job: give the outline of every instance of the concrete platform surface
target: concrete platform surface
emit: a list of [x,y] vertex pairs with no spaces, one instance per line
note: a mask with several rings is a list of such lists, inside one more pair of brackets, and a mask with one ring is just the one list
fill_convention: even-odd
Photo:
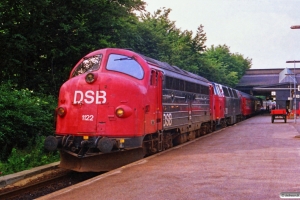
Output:
[[27,170],[22,171],[17,173],[12,174],[3,176],[0,177],[0,188],[2,188],[15,183],[26,178],[28,178],[46,171],[48,170],[57,168],[60,162],[57,162],[53,163],[37,167]]
[[233,126],[200,138],[187,144],[142,160],[112,171],[81,183],[40,198],[40,200],[53,199],[67,200],[88,199],[131,199],[198,199],[279,199],[282,192],[300,192],[300,139],[295,137],[298,133],[299,126],[291,119],[286,123],[279,121],[271,122],[271,116],[256,116]]

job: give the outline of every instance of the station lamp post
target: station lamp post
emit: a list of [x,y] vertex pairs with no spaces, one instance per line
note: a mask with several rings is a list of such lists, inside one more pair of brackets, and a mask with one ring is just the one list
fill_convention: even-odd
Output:
[[[293,96],[294,100],[294,104],[293,106],[294,112],[294,123],[296,123],[297,114],[296,107],[296,78],[295,67],[296,63],[300,63],[300,61],[295,61],[296,60],[292,61],[286,61],[286,63],[294,63],[294,98]],[[300,25],[294,25],[289,28],[293,29],[300,29]]]
[[293,86],[294,92],[293,96],[294,104],[293,102],[294,117],[294,123],[296,123],[297,114],[296,111],[297,113],[296,104],[296,88],[297,90],[296,85],[296,78],[295,67],[296,63],[300,63],[300,61],[295,61],[296,60],[292,61],[286,61],[286,63],[294,63],[294,88]]

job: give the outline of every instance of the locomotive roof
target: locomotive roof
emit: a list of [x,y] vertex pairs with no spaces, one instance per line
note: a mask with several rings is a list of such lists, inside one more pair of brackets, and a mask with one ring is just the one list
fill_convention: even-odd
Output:
[[185,70],[178,68],[180,67],[174,66],[173,66],[165,62],[162,62],[146,56],[139,54],[142,57],[148,62],[158,66],[159,67],[168,71],[175,72],[173,73],[184,75],[182,76],[193,78],[197,80],[204,81],[202,82],[210,83],[207,79],[203,77],[192,73]]

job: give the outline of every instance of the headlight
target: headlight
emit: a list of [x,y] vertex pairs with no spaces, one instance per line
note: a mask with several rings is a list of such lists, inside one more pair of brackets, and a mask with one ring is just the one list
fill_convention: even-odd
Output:
[[115,113],[117,116],[117,117],[121,118],[125,118],[130,116],[130,114],[131,116],[133,112],[132,108],[128,107],[130,106],[125,105],[121,105],[117,107],[115,111]]
[[96,81],[97,79],[97,74],[92,73],[88,73],[85,78],[86,82],[88,83],[92,83]]
[[116,108],[116,114],[118,117],[122,117],[124,114],[124,110],[122,108],[118,108],[117,110]]
[[64,117],[66,114],[66,108],[62,107],[58,107],[56,110],[57,115],[61,116],[59,117]]

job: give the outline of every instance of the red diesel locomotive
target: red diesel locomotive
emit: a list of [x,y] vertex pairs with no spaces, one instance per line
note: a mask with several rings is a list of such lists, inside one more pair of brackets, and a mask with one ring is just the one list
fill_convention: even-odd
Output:
[[56,112],[56,131],[55,136],[48,136],[45,141],[45,148],[49,150],[59,149],[61,156],[61,167],[79,171],[103,171],[110,170],[154,153],[170,148],[174,145],[182,143],[204,134],[214,131],[217,125],[224,127],[242,120],[244,113],[241,92],[219,84],[213,83],[204,78],[163,62],[158,61],[125,49],[108,48],[95,51],[87,55],[78,62],[70,73],[69,80],[62,85],[59,96],[58,105]]

